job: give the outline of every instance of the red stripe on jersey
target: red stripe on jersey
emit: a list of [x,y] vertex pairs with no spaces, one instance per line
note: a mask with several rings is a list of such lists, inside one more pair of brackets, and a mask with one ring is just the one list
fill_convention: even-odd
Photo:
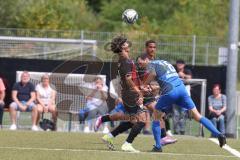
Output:
[[132,61],[134,60],[131,61],[132,65],[132,73],[131,71],[132,75],[131,73],[132,79],[133,81],[136,86],[140,86],[140,80],[138,75],[136,66],[134,62]]

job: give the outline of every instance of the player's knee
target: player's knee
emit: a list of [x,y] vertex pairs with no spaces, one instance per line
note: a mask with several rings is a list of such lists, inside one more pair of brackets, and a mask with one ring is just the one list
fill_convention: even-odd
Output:
[[134,129],[136,133],[140,133],[143,128],[144,128],[145,124],[144,122],[137,122],[135,125]]
[[110,120],[112,121],[125,120],[124,118],[124,114],[122,112],[118,112],[114,114],[109,116]]
[[155,121],[156,120],[162,120],[164,115],[164,113],[160,111],[156,110],[155,109],[153,115],[155,116],[153,117]]
[[139,128],[143,128],[145,125],[145,123],[143,122],[138,122],[138,124]]
[[195,121],[201,121],[199,120],[203,117],[202,116],[198,111],[196,108],[196,107],[192,109],[191,108],[191,112]]

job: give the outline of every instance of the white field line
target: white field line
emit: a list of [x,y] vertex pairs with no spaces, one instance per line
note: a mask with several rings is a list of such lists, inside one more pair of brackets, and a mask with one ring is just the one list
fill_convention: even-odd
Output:
[[130,152],[117,151],[99,150],[75,149],[53,148],[40,148],[22,147],[1,147],[0,145],[0,149],[4,149],[21,150],[33,150],[50,151],[61,151],[78,152],[92,152],[111,153],[118,153],[139,154],[162,155],[179,156],[188,156],[205,157],[216,157],[231,158],[235,158],[235,156],[220,155],[206,154],[193,154],[175,153],[165,153],[147,152],[134,153]]
[[[235,156],[239,158],[240,158],[240,152],[235,149],[232,148],[226,144],[226,146],[225,144],[222,148],[226,150]],[[219,145],[219,143],[217,139],[213,138],[209,138],[209,140]]]

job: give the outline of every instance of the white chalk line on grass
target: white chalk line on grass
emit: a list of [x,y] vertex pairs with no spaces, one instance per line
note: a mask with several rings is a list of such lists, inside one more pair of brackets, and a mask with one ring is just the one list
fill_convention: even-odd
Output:
[[[226,150],[235,156],[239,158],[240,158],[240,152],[235,149],[232,148],[226,144],[222,147],[222,148]],[[209,138],[209,140],[219,145],[219,141],[217,139],[213,138]]]
[[205,157],[216,157],[231,158],[235,158],[235,156],[220,155],[206,154],[198,154],[176,153],[167,153],[161,152],[163,153],[149,152],[143,152],[137,153],[129,152],[117,151],[101,150],[97,150],[79,149],[73,149],[55,148],[41,148],[23,147],[1,147],[0,145],[0,149],[5,149],[22,150],[33,150],[50,151],[62,151],[79,152],[93,152],[110,153],[118,153],[139,154],[162,155],[180,156],[188,156]]

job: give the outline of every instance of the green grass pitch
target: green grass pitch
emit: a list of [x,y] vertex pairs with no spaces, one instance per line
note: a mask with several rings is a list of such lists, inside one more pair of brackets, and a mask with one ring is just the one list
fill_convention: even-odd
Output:
[[[163,153],[154,153],[150,152],[154,143],[152,136],[145,136],[141,135],[136,138],[133,144],[135,148],[141,151],[141,153],[131,153],[123,152],[119,149],[126,138],[126,134],[121,135],[115,139],[116,151],[109,151],[101,140],[102,134],[67,133],[65,132],[43,132],[21,131],[14,131],[2,130],[0,133],[0,159],[3,160],[119,160],[123,159],[132,160],[152,160],[156,159],[163,160],[224,160],[233,160],[238,159],[231,154],[205,138],[200,138],[185,136],[177,137],[178,142],[174,144],[163,147]],[[228,140],[228,144],[239,151],[240,149],[240,140]]]

